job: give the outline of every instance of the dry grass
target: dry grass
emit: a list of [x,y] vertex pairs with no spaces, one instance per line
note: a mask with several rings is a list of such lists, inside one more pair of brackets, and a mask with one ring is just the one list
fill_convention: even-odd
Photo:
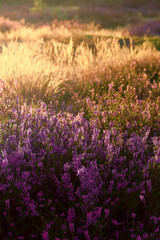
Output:
[[45,59],[43,54],[41,53],[42,41],[32,42],[26,42],[20,43],[16,41],[12,41],[7,43],[7,45],[3,44],[1,46],[2,48],[2,52],[0,56],[1,74],[1,78],[12,88],[17,91],[18,94],[29,100],[33,98],[33,99],[47,94],[50,89],[56,90],[59,84],[64,78],[63,72],[60,69],[60,67],[54,65],[50,62]]
[[72,24],[69,22],[62,22],[60,25],[55,23],[54,20],[52,23],[40,26],[31,25],[27,26],[22,25],[18,25],[18,23],[13,21],[5,23],[1,21],[2,24],[0,26],[3,29],[4,33],[0,32],[0,40],[3,41],[17,40],[24,41],[36,41],[42,38],[45,40],[50,40],[55,39],[61,41],[62,41],[67,38],[76,37],[82,37],[88,35],[92,36],[107,37],[112,36],[121,37],[128,36],[128,34],[126,31],[125,36],[121,29],[119,30],[98,29],[100,28],[92,22],[92,23],[84,25],[84,29],[83,28],[82,29],[83,25],[77,24],[70,25]]
[[[112,32],[113,38],[94,38],[94,49],[91,49],[84,41],[75,46],[73,39],[75,30],[70,31],[64,28],[58,28],[53,31],[48,25],[40,30],[40,28],[36,29],[29,27],[14,30],[1,34],[0,38],[6,40],[1,45],[0,63],[1,67],[0,77],[13,89],[21,96],[29,101],[32,99],[37,100],[50,98],[57,93],[57,91],[61,90],[62,83],[66,83],[68,81],[74,84],[78,82],[80,83],[87,84],[90,80],[88,76],[106,69],[121,67],[134,61],[140,61],[144,59],[150,62],[152,58],[159,58],[160,54],[152,45],[146,42],[141,46],[137,47],[133,47],[131,42],[131,47],[124,46],[122,49],[118,41],[121,32]],[[63,38],[70,37],[70,41],[67,43],[63,43],[55,39],[63,37]],[[100,31],[96,30],[93,32],[100,35]],[[111,34],[111,32],[106,32],[106,36]],[[103,35],[104,37],[104,31],[102,31]],[[80,33],[82,36],[82,31]]]

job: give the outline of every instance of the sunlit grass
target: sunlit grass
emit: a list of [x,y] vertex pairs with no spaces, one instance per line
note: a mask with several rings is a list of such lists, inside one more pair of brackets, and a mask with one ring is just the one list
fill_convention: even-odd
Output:
[[53,65],[51,62],[47,61],[41,52],[41,48],[42,44],[41,41],[33,42],[28,42],[20,43],[16,41],[12,41],[7,43],[7,47],[5,44],[1,44],[2,52],[0,56],[1,72],[1,77],[10,88],[16,90],[19,95],[29,100],[34,99],[36,95],[41,96],[45,95],[50,89],[56,91],[58,86],[64,78],[63,73],[58,66]]
[[[95,29],[95,30],[79,31],[79,35],[76,37],[75,33],[75,29],[69,30],[65,27],[52,29],[49,25],[42,28],[34,29],[30,27],[26,28],[25,27],[15,30],[8,31],[1,35],[1,36],[5,38],[5,43],[2,42],[1,47],[0,61],[1,67],[1,78],[22,97],[28,100],[42,98],[51,100],[53,96],[58,91],[70,91],[66,87],[66,83],[70,82],[71,85],[79,88],[80,89],[93,83],[89,76],[96,75],[101,72],[112,71],[113,76],[115,69],[119,69],[120,72],[125,66],[130,65],[132,61],[136,61],[140,62],[144,60],[149,63],[154,59],[159,59],[160,53],[148,41],[139,46],[134,46],[131,38],[129,38],[130,46],[127,46],[121,32],[109,31]],[[78,41],[78,37],[81,39],[86,34],[91,34],[92,38],[88,42],[84,41]],[[119,42],[119,38],[124,43],[122,48]],[[63,43],[61,40],[63,35]],[[101,78],[99,81],[102,82]]]

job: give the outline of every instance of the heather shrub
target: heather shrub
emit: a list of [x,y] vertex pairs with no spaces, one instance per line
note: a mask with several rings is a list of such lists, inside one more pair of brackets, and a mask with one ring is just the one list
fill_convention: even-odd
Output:
[[23,22],[13,21],[8,18],[0,17],[0,28],[1,32],[9,31],[11,29],[15,30],[19,29],[23,26]]
[[[154,199],[159,198],[158,181],[159,170],[158,166],[159,156],[159,97],[156,104],[152,105],[151,99],[147,104],[143,99],[139,106],[135,90],[130,87],[124,93],[124,97],[114,95],[114,86],[110,83],[108,97],[104,106],[100,96],[98,105],[88,99],[86,109],[91,112],[80,112],[76,115],[63,112],[56,114],[52,104],[48,105],[39,101],[39,108],[32,105],[20,104],[19,98],[12,103],[11,117],[1,124],[1,143],[0,147],[1,169],[1,207],[2,213],[0,234],[2,239],[7,237],[18,239],[28,238],[49,239],[72,239],[112,239],[137,239],[137,237],[153,239],[158,239],[159,233],[159,208]],[[6,96],[4,87],[2,87],[1,102],[3,107]],[[154,111],[148,112],[150,118],[145,118],[145,104]],[[152,118],[158,123],[152,125]],[[124,121],[121,128],[120,124],[122,120]],[[133,120],[136,116],[137,123]],[[6,112],[10,109],[9,104]]]
[[130,30],[130,34],[132,35],[141,36],[147,35],[148,36],[159,36],[160,34],[160,21],[153,20],[146,23],[140,24],[139,25],[139,26]]

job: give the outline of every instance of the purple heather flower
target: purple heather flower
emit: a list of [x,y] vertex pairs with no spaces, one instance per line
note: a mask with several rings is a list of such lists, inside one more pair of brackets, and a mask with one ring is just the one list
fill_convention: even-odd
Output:
[[50,229],[51,228],[51,224],[46,224],[46,230]]
[[124,224],[125,223],[119,223],[115,220],[112,220],[112,223],[116,226]]
[[146,193],[144,189],[143,191],[142,189],[141,194],[145,195]]
[[12,227],[16,225],[14,223],[10,223],[10,227],[11,225]]
[[43,196],[43,192],[41,190],[37,195],[38,197],[42,197]]
[[87,224],[90,224],[92,222],[93,214],[94,213],[90,212],[88,213],[87,214]]
[[141,235],[137,236],[136,240],[141,240],[141,236],[139,236]]
[[156,216],[152,216],[151,215],[150,220],[153,220],[155,224],[158,224],[158,220],[159,220]]
[[10,232],[8,232],[8,234],[12,239],[12,233]]
[[115,232],[114,236],[116,237],[117,240],[119,237],[119,231],[115,231]]
[[108,85],[110,91],[114,90],[114,86],[115,86],[114,82],[112,82],[109,84]]
[[147,180],[147,184],[148,190],[150,193],[152,190],[151,180]]
[[29,215],[29,211],[25,211],[25,215],[28,216]]
[[104,209],[105,214],[105,218],[108,218],[110,211],[109,209]]
[[69,222],[69,225],[71,232],[75,232],[74,225],[74,223]]
[[143,203],[146,203],[144,196],[145,195],[140,194],[142,195],[139,195],[140,199]]
[[160,230],[158,226],[154,231],[157,232],[159,232]]
[[7,216],[7,213],[5,212],[1,213],[5,216]]
[[47,200],[48,204],[51,204],[53,202],[51,201],[53,200],[49,199]]
[[143,235],[143,239],[147,239],[149,235],[148,233],[144,233]]
[[43,240],[49,240],[48,232],[44,230],[42,234]]
[[112,203],[111,201],[111,205],[114,205],[118,200],[119,202],[119,200],[118,196]]
[[66,225],[63,225],[62,223],[62,230],[66,230],[67,229]]
[[8,199],[4,202],[6,203],[6,208],[9,209],[10,209],[10,199]]
[[102,207],[97,207],[94,212],[94,213],[96,217],[96,218],[100,218],[102,209]]
[[88,230],[84,230],[84,233],[86,240],[91,240],[90,236],[89,235]]
[[140,231],[142,231],[144,227],[144,224],[143,223],[139,223],[139,227]]
[[74,208],[73,207],[69,209],[68,212],[68,219],[67,217],[68,221],[69,222],[73,222],[76,215]]
[[108,199],[103,202],[108,205],[109,201],[110,203],[111,198],[109,197]]
[[39,207],[42,208],[44,207],[44,204],[39,204]]
[[111,180],[109,185],[108,190],[109,193],[112,192],[114,183],[114,180]]
[[133,240],[136,236],[136,234],[131,233],[131,238],[133,238]]
[[122,188],[126,187],[129,183],[129,182],[124,180],[123,182],[117,183],[117,189],[120,190]]
[[33,216],[38,216],[39,215],[35,208],[36,208],[34,203],[30,203],[29,206],[29,207],[32,212]]
[[134,220],[136,218],[136,214],[133,212],[132,212],[131,216]]

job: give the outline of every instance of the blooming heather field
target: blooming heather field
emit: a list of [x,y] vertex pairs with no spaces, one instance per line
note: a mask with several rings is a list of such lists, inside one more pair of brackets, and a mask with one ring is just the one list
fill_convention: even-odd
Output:
[[60,21],[56,20],[51,21],[47,24],[27,23],[23,20],[19,21],[1,16],[0,21],[0,145],[0,240],[34,239],[39,240],[139,240],[145,239],[152,240],[160,240],[160,71],[160,56],[158,35],[150,35],[145,37],[137,37],[140,29],[134,30],[133,38],[130,31],[117,29],[111,30],[103,29],[92,23],[81,23],[75,20]]

